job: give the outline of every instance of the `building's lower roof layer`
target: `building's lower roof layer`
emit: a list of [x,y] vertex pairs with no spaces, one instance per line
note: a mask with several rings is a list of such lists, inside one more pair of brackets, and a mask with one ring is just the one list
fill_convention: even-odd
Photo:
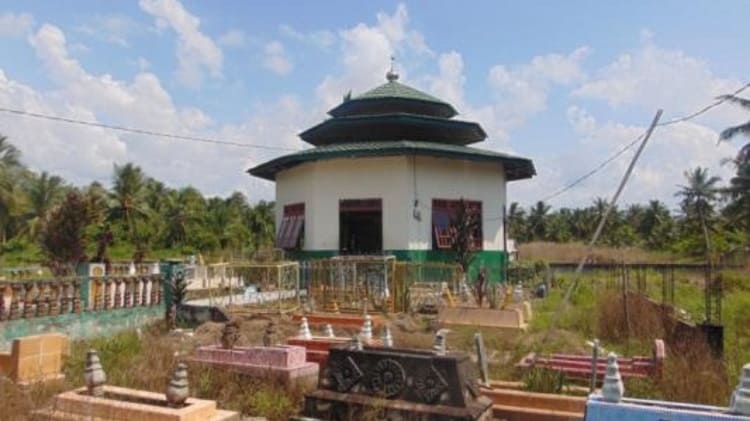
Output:
[[395,141],[360,142],[352,143],[341,143],[307,149],[277,158],[248,170],[251,175],[274,181],[277,173],[304,163],[339,158],[352,158],[386,156],[405,156],[410,155],[429,156],[471,161],[486,162],[494,162],[502,165],[508,181],[530,178],[537,173],[531,160],[502,153],[465,146],[430,142],[405,140]]

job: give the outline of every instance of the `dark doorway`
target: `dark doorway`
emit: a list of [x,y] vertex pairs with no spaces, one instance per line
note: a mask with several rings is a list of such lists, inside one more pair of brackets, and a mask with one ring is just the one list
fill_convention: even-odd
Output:
[[382,238],[382,199],[347,199],[340,201],[339,210],[339,245],[341,254],[369,254],[382,252],[383,247]]

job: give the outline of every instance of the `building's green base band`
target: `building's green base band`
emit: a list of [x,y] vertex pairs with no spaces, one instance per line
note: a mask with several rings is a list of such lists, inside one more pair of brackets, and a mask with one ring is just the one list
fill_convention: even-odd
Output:
[[[469,274],[469,280],[474,281],[480,268],[485,268],[488,281],[496,282],[502,282],[504,278],[505,268],[507,260],[505,251],[480,251],[476,256],[470,267]],[[397,260],[402,261],[425,262],[455,262],[455,258],[453,253],[449,251],[437,250],[385,250],[383,254],[396,256]],[[324,259],[339,255],[338,250],[309,250],[307,251],[296,251],[287,253],[289,258],[302,261],[307,260]]]

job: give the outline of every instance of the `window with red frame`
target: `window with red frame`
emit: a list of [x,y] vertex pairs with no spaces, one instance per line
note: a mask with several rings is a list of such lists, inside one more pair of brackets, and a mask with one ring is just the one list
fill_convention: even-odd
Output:
[[284,207],[282,221],[277,233],[276,240],[276,244],[278,248],[287,249],[297,249],[300,245],[300,241],[304,229],[305,215],[305,208],[304,203],[285,205]]
[[[432,204],[432,220],[433,242],[433,249],[443,250],[447,250],[451,249],[456,237],[456,232],[455,225],[461,200],[433,199]],[[471,238],[472,247],[478,250],[482,250],[482,203],[478,201],[464,200],[468,212],[472,213],[477,220],[477,227]]]

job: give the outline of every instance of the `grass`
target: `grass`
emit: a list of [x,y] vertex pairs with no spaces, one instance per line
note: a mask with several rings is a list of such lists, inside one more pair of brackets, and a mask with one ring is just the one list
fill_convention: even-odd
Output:
[[[545,260],[549,262],[578,262],[588,252],[585,244],[576,242],[564,243],[544,242],[538,241],[517,245],[519,258],[527,261],[540,260]],[[596,246],[591,257],[597,262],[629,262],[634,263],[676,261],[678,257],[668,252],[649,251],[636,247],[628,247],[618,248],[602,246]]]
[[[629,300],[630,324],[624,321],[622,294],[616,282],[600,272],[582,277],[568,305],[562,305],[562,297],[571,280],[570,276],[557,279],[547,298],[533,301],[534,316],[527,332],[522,334],[482,328],[491,380],[521,381],[527,390],[546,392],[561,391],[567,393],[567,379],[545,371],[520,372],[514,365],[529,352],[589,354],[590,350],[585,341],[600,338],[604,348],[624,356],[651,355],[654,339],[665,335],[658,319],[647,307]],[[82,385],[85,353],[90,347],[98,350],[110,384],[162,392],[178,360],[200,344],[218,342],[222,325],[207,323],[196,329],[196,339],[184,341],[164,335],[160,323],[143,330],[143,334],[125,332],[109,338],[75,342],[65,368],[67,380],[36,387],[23,391],[6,382],[0,382],[0,400],[5,402],[3,416],[8,414],[13,419],[22,419],[32,409],[47,404],[55,393]],[[750,360],[750,272],[736,271],[725,275],[726,293],[723,306],[723,320],[725,327],[725,355],[723,360],[714,359],[704,344],[696,343],[678,352],[668,348],[663,377],[626,381],[626,396],[691,402],[724,406],[738,379],[741,367]],[[287,419],[302,408],[302,391],[285,389],[280,385],[210,369],[190,368],[191,396],[218,400],[219,407],[239,411],[244,415],[264,416],[271,420]],[[431,348],[435,326],[429,317],[415,317],[399,314],[386,317],[398,347]],[[703,301],[701,278],[686,272],[675,274],[675,302],[689,313],[694,320],[701,320]],[[461,326],[452,328],[447,339],[449,348],[475,354],[473,336],[477,327]],[[266,321],[243,310],[235,314],[243,316],[242,333],[244,343],[259,344]],[[645,292],[657,301],[661,299],[661,274],[649,272]],[[276,318],[280,337],[295,335],[298,326],[286,318]],[[356,329],[336,330],[342,336],[355,334]]]
[[[4,403],[0,419],[26,420],[31,410],[51,404],[54,395],[63,391],[82,386],[86,351],[90,349],[97,350],[106,373],[108,384],[163,393],[178,361],[191,352],[197,343],[186,342],[174,337],[164,335],[161,322],[149,327],[140,335],[133,330],[105,338],[73,342],[70,356],[65,363],[64,372],[67,379],[36,385],[25,390],[8,381],[0,380],[0,401]],[[190,396],[217,400],[220,408],[238,411],[245,415],[263,416],[270,420],[285,420],[297,413],[302,401],[302,391],[286,388],[280,384],[221,371],[192,366],[189,372]],[[207,338],[212,343],[214,338]]]

